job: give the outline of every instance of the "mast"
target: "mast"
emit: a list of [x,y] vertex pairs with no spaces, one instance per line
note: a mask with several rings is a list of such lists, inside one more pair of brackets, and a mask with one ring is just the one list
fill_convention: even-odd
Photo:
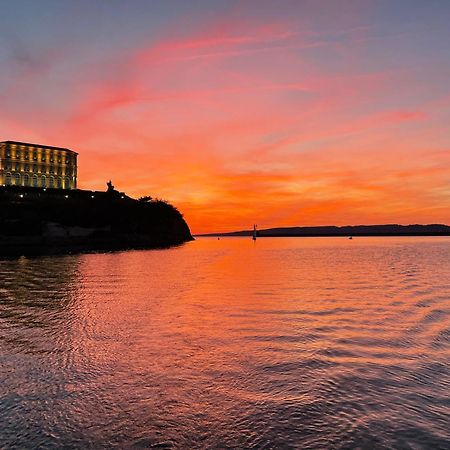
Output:
[[253,231],[253,238],[251,239],[256,240],[257,234],[257,226],[255,223]]

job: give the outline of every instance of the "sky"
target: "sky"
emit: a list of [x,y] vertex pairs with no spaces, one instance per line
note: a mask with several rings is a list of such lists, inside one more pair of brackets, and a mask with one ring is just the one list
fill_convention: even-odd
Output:
[[146,195],[171,201],[184,215],[193,233],[228,231],[261,227],[402,223],[450,223],[450,0],[308,0],[241,0],[129,0],[0,0],[0,140],[17,140],[72,148],[79,153],[78,183],[81,189],[105,190],[109,178],[119,190],[136,197]]

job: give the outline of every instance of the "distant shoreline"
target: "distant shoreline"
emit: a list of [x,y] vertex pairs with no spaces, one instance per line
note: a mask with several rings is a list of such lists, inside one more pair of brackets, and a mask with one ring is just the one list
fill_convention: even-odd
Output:
[[[351,235],[351,237],[450,237],[450,234],[384,234],[386,235],[378,234],[368,234],[364,235]],[[342,238],[349,238],[349,235],[262,235],[257,237],[259,238],[316,238],[314,237],[321,238],[331,237]],[[224,235],[220,234],[193,234],[193,238],[212,237],[225,237],[223,238],[232,237],[251,237],[251,235],[234,235],[228,234]]]
[[[419,225],[405,225],[390,224],[386,225],[369,225],[347,226],[340,227],[334,226],[306,227],[293,227],[273,228],[258,230],[257,237],[343,237],[358,236],[362,237],[415,236],[450,236],[450,226],[441,224]],[[252,236],[254,230],[243,230],[234,232],[197,234],[198,237],[215,237]]]

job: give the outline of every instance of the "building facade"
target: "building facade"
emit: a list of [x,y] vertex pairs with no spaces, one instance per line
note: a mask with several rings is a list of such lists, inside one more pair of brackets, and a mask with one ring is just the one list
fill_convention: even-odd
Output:
[[11,141],[0,142],[0,185],[6,186],[10,185],[41,188],[76,189],[77,185],[77,153],[66,148],[55,147],[42,145]]

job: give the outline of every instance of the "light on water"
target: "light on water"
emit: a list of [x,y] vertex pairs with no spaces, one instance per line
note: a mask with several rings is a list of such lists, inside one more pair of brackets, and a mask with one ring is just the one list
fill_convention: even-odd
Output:
[[194,448],[450,448],[450,238],[328,238],[300,239],[200,238],[181,247],[163,250],[0,260],[0,448],[121,448],[125,447]]

